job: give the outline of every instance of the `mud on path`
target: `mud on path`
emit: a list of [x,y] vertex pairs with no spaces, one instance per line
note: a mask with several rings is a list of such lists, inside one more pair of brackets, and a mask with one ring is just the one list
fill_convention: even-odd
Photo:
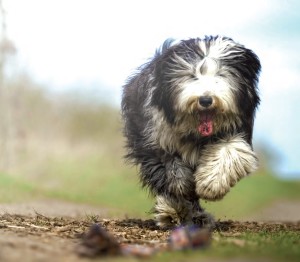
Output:
[[[0,261],[82,261],[86,260],[77,255],[76,250],[78,249],[83,233],[87,231],[90,226],[95,223],[99,223],[112,234],[122,243],[129,243],[140,244],[150,246],[163,245],[167,241],[170,231],[165,231],[158,229],[153,220],[127,219],[120,220],[114,219],[101,219],[91,216],[84,219],[80,219],[60,217],[48,217],[37,213],[33,216],[4,214],[0,216]],[[248,230],[255,232],[263,231],[272,232],[283,230],[300,231],[300,222],[287,223],[246,222],[223,221],[217,223],[217,230],[224,234],[231,235]]]

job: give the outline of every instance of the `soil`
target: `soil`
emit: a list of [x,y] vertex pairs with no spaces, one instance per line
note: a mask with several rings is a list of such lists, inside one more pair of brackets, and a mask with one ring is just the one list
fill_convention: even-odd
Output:
[[271,204],[267,207],[252,215],[247,217],[247,220],[256,221],[293,221],[295,222],[300,221],[300,202],[296,200],[280,200]]
[[[80,248],[84,237],[89,228],[96,223],[101,225],[121,243],[130,244],[139,244],[145,247],[165,246],[170,235],[170,230],[162,230],[158,228],[153,220],[129,219],[103,219],[105,211],[92,208],[87,206],[81,205],[62,203],[56,203],[56,208],[48,208],[55,202],[51,201],[43,204],[36,205],[34,210],[29,208],[30,204],[17,207],[17,205],[0,205],[0,261],[83,261],[86,259],[79,256],[77,252]],[[256,222],[218,221],[216,230],[228,235],[232,235],[249,230],[252,232],[264,231],[266,232],[284,230],[300,231],[300,221],[296,222]],[[98,214],[103,214],[98,216],[89,215],[85,215],[87,211],[91,211],[91,209]],[[38,213],[43,209],[44,213]],[[61,209],[58,207],[65,207]]]

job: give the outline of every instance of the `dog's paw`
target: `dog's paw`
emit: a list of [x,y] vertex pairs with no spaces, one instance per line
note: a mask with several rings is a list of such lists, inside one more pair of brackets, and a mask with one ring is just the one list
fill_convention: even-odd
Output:
[[215,227],[216,226],[214,217],[210,214],[204,211],[199,211],[195,213],[194,212],[192,220],[194,224],[202,228],[209,228],[207,229],[213,230]]
[[154,216],[156,223],[156,225],[162,229],[168,230],[166,229],[171,229],[179,225],[180,225],[180,223],[177,216],[169,213],[156,213]]
[[207,145],[202,154],[198,167],[194,175],[196,184],[196,193],[200,198],[208,200],[217,200],[222,199],[238,181],[256,169],[258,165],[258,161],[251,147],[244,139],[242,135],[238,135],[225,140],[223,140],[215,144]]
[[181,225],[193,224],[192,217],[192,203],[184,199],[174,199],[169,197],[163,196],[157,196],[156,200],[157,200],[154,210],[156,223],[160,227],[166,229],[175,227]]

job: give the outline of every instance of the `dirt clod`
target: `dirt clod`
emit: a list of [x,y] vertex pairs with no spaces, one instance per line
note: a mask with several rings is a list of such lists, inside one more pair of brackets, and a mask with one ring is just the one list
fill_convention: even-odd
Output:
[[114,237],[106,231],[103,227],[98,224],[93,224],[87,232],[87,233],[83,234],[83,240],[77,252],[81,256],[85,256],[89,257],[109,255],[118,255],[121,253],[121,249],[120,245],[115,237]]

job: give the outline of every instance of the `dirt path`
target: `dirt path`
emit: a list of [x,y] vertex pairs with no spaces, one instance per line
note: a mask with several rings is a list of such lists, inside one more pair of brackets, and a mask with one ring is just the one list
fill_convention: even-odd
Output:
[[[169,237],[169,231],[163,231],[157,228],[153,220],[126,219],[121,220],[111,219],[103,219],[106,214],[106,210],[101,209],[85,205],[80,205],[58,201],[45,201],[33,202],[25,204],[5,204],[0,205],[0,261],[84,261],[77,253],[82,236],[93,223],[100,223],[122,243],[129,243],[140,244],[151,246],[164,245]],[[300,224],[297,212],[292,212],[289,217],[285,215],[283,220],[298,221],[297,223],[289,223],[240,222],[224,221],[218,223],[218,229],[222,231],[231,233],[242,232],[249,229],[253,232],[262,230],[275,231],[284,229],[300,231]],[[278,206],[282,207],[279,213],[279,207],[275,205],[275,209],[273,213],[267,210],[266,214],[272,215],[274,219],[279,219],[273,216],[276,214],[283,213],[288,214],[283,207],[291,208],[292,211],[297,207],[297,202],[290,205],[286,203],[282,203]],[[100,216],[88,216],[85,214],[96,214]]]
[[[107,217],[110,210],[103,208],[82,204],[73,203],[64,201],[52,200],[47,199],[43,200],[21,203],[0,204],[0,216],[6,213],[10,214],[14,214],[30,216],[35,216],[36,213],[42,214],[49,217],[72,217],[76,218],[80,217],[84,217],[87,215],[97,215],[100,217]],[[267,207],[241,220],[254,221],[300,221],[300,201],[282,200],[273,203]]]
[[0,204],[0,214],[2,215],[6,213],[10,214],[14,214],[30,216],[34,216],[38,213],[50,217],[77,217],[75,218],[82,217],[88,215],[96,214],[102,217],[107,217],[108,210],[104,208],[96,207],[90,205],[80,204],[63,201],[54,200],[46,199],[41,200],[22,203],[16,203]]
[[[68,218],[50,218],[45,216],[37,215],[35,217],[29,216],[13,215],[5,214],[0,217],[0,226],[1,230],[0,243],[0,261],[83,261],[78,255],[76,251],[80,248],[79,244],[83,235],[94,222],[99,223],[122,243],[139,244],[145,245],[149,247],[165,245],[170,232],[161,230],[157,228],[153,220],[144,220],[134,219],[116,220],[100,219],[96,221],[82,220]],[[233,234],[247,230],[251,230],[252,232],[263,231],[295,230],[300,231],[300,223],[284,223],[242,222],[225,221],[217,223],[217,227],[220,231]]]
[[300,201],[295,201],[281,200],[276,202],[275,202],[263,209],[249,217],[247,217],[247,220],[256,221],[292,221],[297,222],[295,221],[300,221]]

